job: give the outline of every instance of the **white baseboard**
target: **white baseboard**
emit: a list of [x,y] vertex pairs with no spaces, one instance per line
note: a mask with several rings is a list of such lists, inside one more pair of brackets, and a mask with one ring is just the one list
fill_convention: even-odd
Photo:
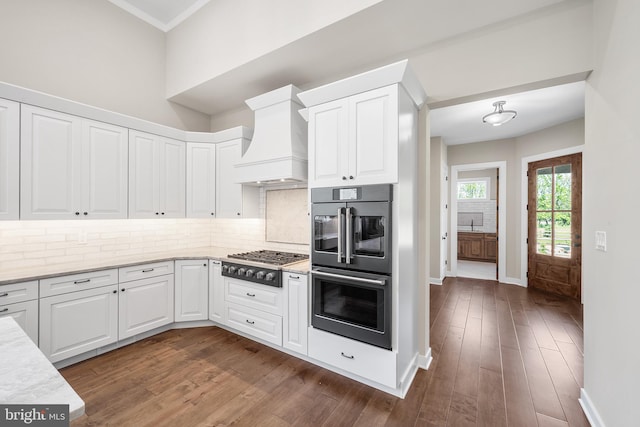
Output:
[[501,283],[511,284],[516,285],[523,287],[527,287],[527,286],[522,279],[518,278],[510,277],[505,277],[503,281]]
[[582,408],[585,415],[592,427],[606,427],[593,403],[589,397],[585,389],[581,387],[579,402]]
[[430,347],[429,347],[426,353],[426,355],[419,355],[418,358],[418,367],[422,368],[423,369],[428,370],[429,367],[433,359],[432,356],[432,352]]
[[431,277],[429,280],[430,284],[435,285],[442,285],[443,283],[443,279],[440,279]]

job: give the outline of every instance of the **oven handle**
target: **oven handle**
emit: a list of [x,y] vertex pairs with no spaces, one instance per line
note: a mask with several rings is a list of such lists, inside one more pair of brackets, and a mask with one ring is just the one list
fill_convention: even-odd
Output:
[[343,255],[343,220],[344,216],[343,209],[345,208],[338,208],[338,239],[337,246],[338,244],[337,261],[338,263],[342,263]]
[[312,273],[319,276],[324,277],[340,279],[348,280],[358,282],[377,285],[382,286],[386,286],[386,280],[362,278],[360,277],[342,275],[333,273],[329,273],[316,270],[312,270]]
[[346,211],[346,230],[345,234],[346,242],[346,248],[345,252],[346,264],[351,264],[352,258],[351,259],[352,247],[352,238],[353,240],[352,231],[352,208],[347,206]]

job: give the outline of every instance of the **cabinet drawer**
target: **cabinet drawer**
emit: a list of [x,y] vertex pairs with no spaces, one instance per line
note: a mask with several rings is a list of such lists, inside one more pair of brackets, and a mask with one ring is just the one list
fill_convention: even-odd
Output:
[[62,276],[40,280],[40,297],[45,297],[83,290],[92,289],[104,286],[112,285],[118,283],[118,269],[100,270],[99,271]]
[[228,303],[226,306],[227,325],[246,333],[256,337],[280,346],[282,345],[282,317],[244,306],[232,303]]
[[38,301],[35,300],[6,305],[0,305],[0,317],[12,317],[31,339],[38,346]]
[[225,297],[226,301],[243,305],[267,312],[273,314],[282,316],[283,312],[283,307],[282,288],[278,288],[230,278],[224,277],[225,289]]
[[309,356],[320,361],[392,388],[396,388],[396,352],[383,349],[309,327],[308,348]]
[[0,306],[7,304],[11,304],[31,300],[38,298],[38,281],[29,281],[27,282],[13,283],[0,286]]
[[165,262],[151,263],[119,268],[119,272],[118,274],[120,283],[146,278],[159,276],[174,273],[174,261],[167,261]]

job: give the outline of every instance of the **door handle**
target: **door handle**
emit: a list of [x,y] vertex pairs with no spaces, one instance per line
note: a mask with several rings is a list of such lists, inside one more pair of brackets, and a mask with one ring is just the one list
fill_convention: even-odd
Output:
[[345,233],[346,243],[345,256],[346,260],[346,264],[351,264],[352,256],[351,258],[352,248],[352,224],[351,226],[352,220],[352,208],[347,206],[346,211],[346,229]]
[[323,277],[339,279],[377,285],[381,286],[385,286],[386,280],[371,279],[358,277],[354,276],[350,276],[332,273],[328,273],[316,270],[312,270],[313,274]]
[[342,264],[343,253],[343,249],[342,251],[343,245],[343,220],[344,216],[343,211],[344,208],[338,208],[338,238],[337,247],[338,245],[337,254],[337,262]]

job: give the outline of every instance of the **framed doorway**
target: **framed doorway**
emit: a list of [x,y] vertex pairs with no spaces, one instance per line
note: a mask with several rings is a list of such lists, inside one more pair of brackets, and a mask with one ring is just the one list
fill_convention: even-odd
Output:
[[497,235],[498,239],[497,244],[497,261],[498,271],[497,280],[501,282],[506,282],[506,229],[507,199],[506,186],[507,178],[506,161],[492,162],[451,166],[450,202],[451,206],[450,211],[449,253],[450,267],[449,275],[456,277],[458,274],[458,214],[457,191],[459,178],[458,176],[460,171],[473,171],[487,169],[497,169],[499,178],[501,183],[498,188],[498,192],[499,208],[497,216]]

